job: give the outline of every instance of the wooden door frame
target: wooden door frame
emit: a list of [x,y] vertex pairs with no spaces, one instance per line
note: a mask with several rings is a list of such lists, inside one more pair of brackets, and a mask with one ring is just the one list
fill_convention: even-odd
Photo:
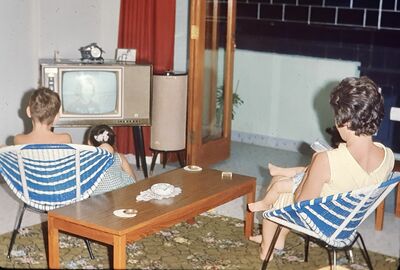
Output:
[[188,109],[187,136],[187,164],[197,164],[203,166],[207,166],[213,163],[227,159],[230,155],[231,131],[232,95],[233,63],[233,56],[235,45],[235,35],[236,0],[228,0],[227,5],[227,12],[228,16],[227,20],[226,47],[224,70],[225,77],[224,78],[224,108],[223,133],[221,138],[203,144],[201,135],[202,125],[202,116],[203,100],[202,96],[203,86],[203,63],[198,61],[203,61],[204,57],[205,27],[205,9],[206,1],[202,0],[192,0],[190,8],[190,34],[189,53],[190,59],[195,61],[189,61],[188,90]]

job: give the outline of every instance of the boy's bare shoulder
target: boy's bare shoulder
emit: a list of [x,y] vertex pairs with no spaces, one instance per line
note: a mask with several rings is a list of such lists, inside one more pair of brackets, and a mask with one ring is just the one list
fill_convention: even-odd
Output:
[[26,144],[29,139],[29,136],[26,134],[18,134],[14,136],[14,140],[13,141],[14,145],[25,144]]
[[71,134],[65,133],[52,133],[48,138],[48,142],[46,143],[59,144],[68,144],[72,143],[72,139],[70,135]]
[[59,143],[72,143],[72,139],[70,135],[71,134],[65,133],[60,133],[58,134],[54,134],[60,137],[61,138],[61,142]]
[[14,143],[15,145],[26,144],[51,144],[68,143],[72,143],[72,140],[70,134],[66,133],[56,133],[42,134],[42,136],[35,136],[39,134],[27,133],[29,134],[19,134],[14,136]]

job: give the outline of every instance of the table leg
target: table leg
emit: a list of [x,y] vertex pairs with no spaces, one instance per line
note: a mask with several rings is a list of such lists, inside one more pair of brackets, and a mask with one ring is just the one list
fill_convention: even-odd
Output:
[[192,225],[196,223],[195,217],[191,218],[185,221],[189,224]]
[[49,216],[48,221],[48,256],[49,268],[52,269],[60,269],[59,246],[59,232],[57,228],[55,228],[54,223],[54,218]]
[[400,182],[397,186],[396,202],[395,207],[395,213],[396,217],[400,217]]
[[247,200],[246,204],[245,221],[245,225],[244,229],[245,237],[248,238],[252,235],[252,232],[254,224],[254,213],[248,210],[247,205],[249,203],[253,203],[255,200],[255,184],[251,192],[249,192],[246,196]]
[[[399,183],[396,188],[397,188],[395,203],[395,205],[394,212],[396,217],[400,217],[400,183]],[[400,161],[398,160],[396,160],[394,166],[393,171],[400,171]]]
[[383,200],[378,206],[375,210],[375,230],[380,231],[383,229],[384,211],[385,205],[385,201]]
[[114,236],[113,251],[113,268],[116,269],[126,269],[126,235],[121,235],[123,236]]

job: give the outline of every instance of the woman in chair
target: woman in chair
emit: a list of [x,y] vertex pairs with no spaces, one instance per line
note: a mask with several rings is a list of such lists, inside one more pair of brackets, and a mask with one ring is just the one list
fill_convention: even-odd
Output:
[[[394,155],[390,149],[379,143],[373,142],[372,137],[377,131],[384,114],[383,99],[376,84],[366,76],[359,78],[344,78],[333,90],[330,97],[330,103],[334,111],[335,124],[342,138],[345,142],[340,144],[338,148],[314,154],[310,164],[305,168],[300,167],[292,168],[282,168],[269,165],[273,177],[264,198],[257,202],[248,205],[249,211],[260,211],[273,208],[277,209],[296,202],[348,191],[379,183],[386,180],[394,165]],[[263,261],[266,256],[277,225],[269,220],[263,219],[262,236],[254,236],[249,239],[253,241],[261,242],[260,257]],[[283,250],[288,229],[283,229],[280,234],[275,246],[275,250]]]

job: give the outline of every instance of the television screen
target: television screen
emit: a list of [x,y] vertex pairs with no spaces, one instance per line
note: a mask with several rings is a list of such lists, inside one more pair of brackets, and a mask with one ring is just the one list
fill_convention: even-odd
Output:
[[63,70],[61,78],[61,88],[60,95],[62,102],[62,114],[73,117],[83,115],[92,116],[101,115],[106,115],[118,113],[119,89],[118,85],[119,81],[119,75],[117,71],[109,70]]

